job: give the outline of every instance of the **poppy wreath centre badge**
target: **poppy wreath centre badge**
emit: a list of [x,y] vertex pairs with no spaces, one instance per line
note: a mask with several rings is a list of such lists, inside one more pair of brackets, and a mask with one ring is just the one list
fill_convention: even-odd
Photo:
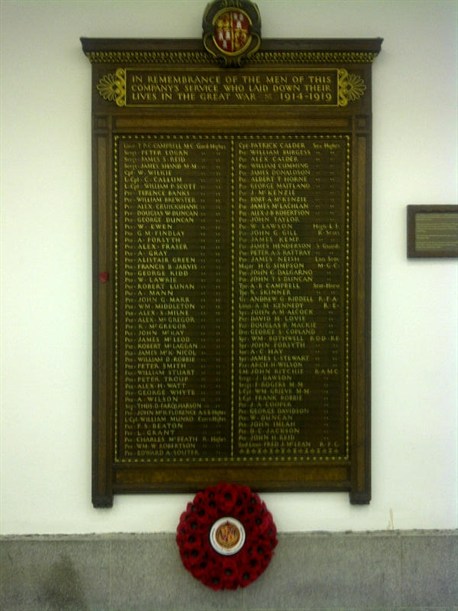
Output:
[[240,66],[246,58],[252,55],[259,49],[261,42],[261,22],[259,10],[256,4],[248,0],[216,0],[207,6],[203,20],[203,40],[205,48],[227,66]]
[[215,590],[229,589],[234,590],[240,587],[246,587],[260,576],[269,564],[278,541],[276,527],[271,514],[259,496],[248,487],[236,484],[221,483],[197,493],[181,516],[178,526],[176,538],[183,565],[193,576],[207,586]]

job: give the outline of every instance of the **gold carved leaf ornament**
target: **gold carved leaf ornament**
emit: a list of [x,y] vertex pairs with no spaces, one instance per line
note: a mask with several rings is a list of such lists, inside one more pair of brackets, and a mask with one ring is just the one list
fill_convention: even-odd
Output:
[[113,101],[120,107],[126,106],[126,70],[122,68],[118,68],[115,73],[110,73],[103,76],[97,85],[97,89],[102,98],[107,101]]
[[339,104],[340,108],[347,106],[349,102],[354,102],[363,96],[366,90],[366,86],[363,79],[358,74],[351,74],[345,69],[338,69],[338,76]]

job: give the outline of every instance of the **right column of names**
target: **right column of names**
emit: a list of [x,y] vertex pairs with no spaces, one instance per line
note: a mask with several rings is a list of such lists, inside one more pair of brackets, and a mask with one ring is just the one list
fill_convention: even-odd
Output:
[[349,136],[316,135],[312,136],[287,136],[241,139],[237,142],[238,178],[238,246],[237,269],[239,293],[236,332],[238,351],[238,377],[236,390],[238,457],[248,460],[300,460],[344,458],[347,452],[348,367],[349,251]]

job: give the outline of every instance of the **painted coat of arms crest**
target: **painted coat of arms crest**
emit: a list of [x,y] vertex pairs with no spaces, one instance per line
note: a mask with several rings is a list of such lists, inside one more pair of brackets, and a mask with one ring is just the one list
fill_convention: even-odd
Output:
[[220,59],[225,66],[241,66],[244,60],[255,53],[261,45],[261,19],[257,5],[247,0],[216,0],[207,6],[203,20],[203,42],[206,49],[214,56]]

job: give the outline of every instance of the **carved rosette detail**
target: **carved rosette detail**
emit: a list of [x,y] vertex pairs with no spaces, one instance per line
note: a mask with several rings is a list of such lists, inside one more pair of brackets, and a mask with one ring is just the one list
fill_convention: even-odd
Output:
[[349,102],[354,102],[361,98],[364,94],[366,90],[366,86],[363,79],[359,75],[347,73],[349,72],[344,69],[339,69],[338,72],[339,106],[343,107],[347,106]]
[[120,68],[115,71],[117,72],[107,74],[102,77],[97,85],[97,89],[102,98],[107,101],[113,101],[120,107],[126,106],[126,69]]

